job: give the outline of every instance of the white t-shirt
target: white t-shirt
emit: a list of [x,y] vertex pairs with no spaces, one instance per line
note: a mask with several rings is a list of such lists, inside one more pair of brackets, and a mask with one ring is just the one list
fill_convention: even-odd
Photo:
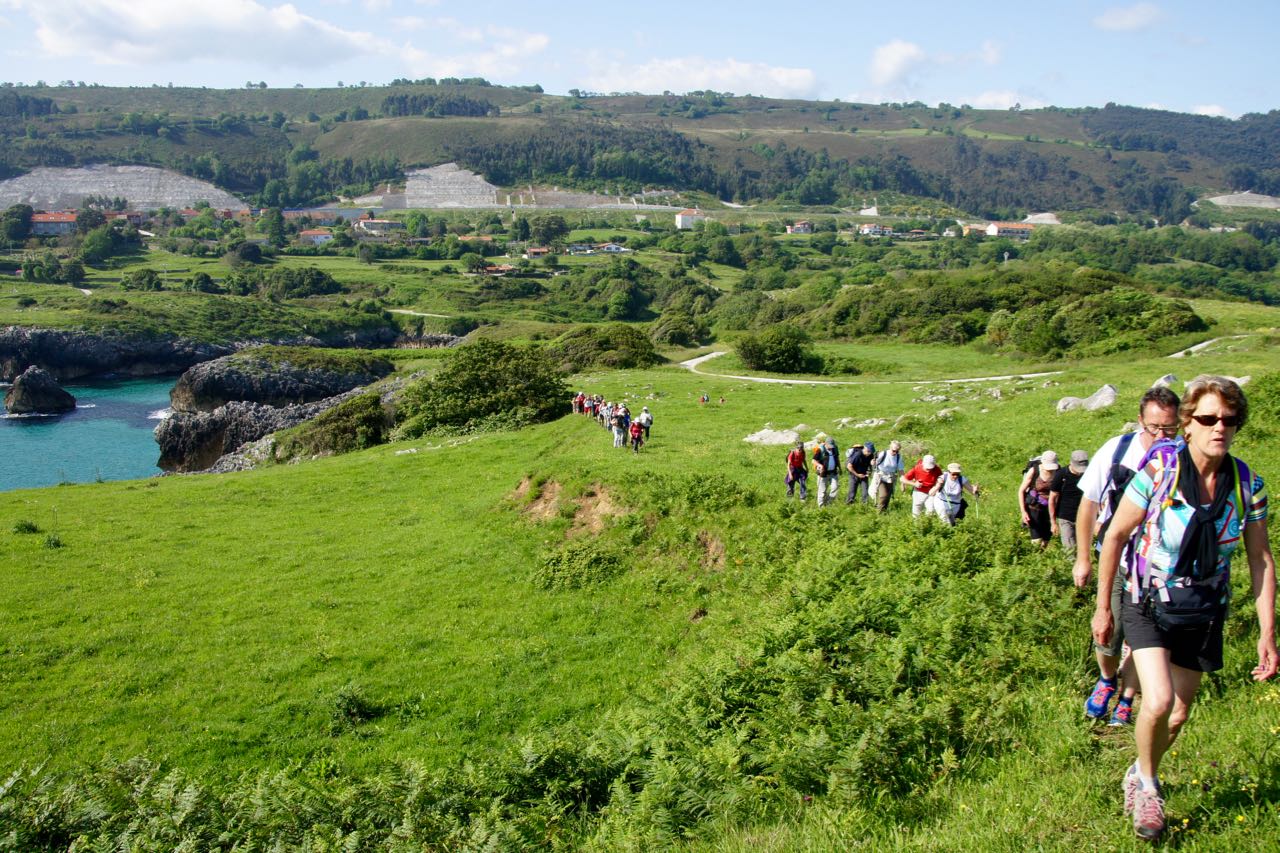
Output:
[[[1099,512],[1097,522],[1099,526],[1109,518],[1111,511],[1107,497],[1114,485],[1110,480],[1110,474],[1113,456],[1122,437],[1117,436],[1107,441],[1092,457],[1089,464],[1078,484],[1084,498],[1093,501],[1099,505]],[[1142,435],[1139,433],[1134,436],[1120,461],[1121,466],[1136,472],[1147,449],[1143,446]]]

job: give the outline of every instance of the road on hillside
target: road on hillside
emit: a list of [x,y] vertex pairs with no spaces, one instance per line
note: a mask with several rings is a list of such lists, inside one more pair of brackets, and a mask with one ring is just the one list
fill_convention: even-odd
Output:
[[725,355],[726,351],[716,351],[680,363],[681,366],[696,374],[709,377],[731,379],[770,384],[819,385],[849,386],[870,385],[905,384],[912,385],[930,383],[950,384],[991,381],[1003,381],[1015,379],[1031,379],[1062,374],[1058,371],[951,379],[873,380],[848,381],[787,379],[712,373],[698,369],[702,364],[712,359]]

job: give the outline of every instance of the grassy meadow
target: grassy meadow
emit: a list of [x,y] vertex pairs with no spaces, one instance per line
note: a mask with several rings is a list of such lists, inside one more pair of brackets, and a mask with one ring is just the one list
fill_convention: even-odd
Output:
[[[1251,333],[1184,359],[1151,356],[1032,365],[966,348],[885,343],[821,345],[832,354],[889,366],[875,384],[784,385],[692,374],[676,366],[578,375],[571,386],[654,410],[653,441],[639,455],[613,449],[606,431],[574,415],[521,431],[396,443],[344,456],[229,475],[199,475],[0,493],[0,779],[0,828],[42,826],[48,835],[22,835],[34,846],[119,842],[137,849],[229,847],[228,837],[296,849],[595,849],[600,850],[1131,849],[1131,831],[1119,812],[1119,779],[1133,749],[1129,733],[1086,726],[1079,706],[1094,677],[1087,636],[1092,597],[1072,589],[1065,555],[1033,550],[1017,523],[1016,488],[1023,463],[1044,449],[1095,448],[1133,419],[1140,392],[1163,373],[1261,375],[1280,371],[1280,357],[1260,330],[1276,326],[1274,308],[1206,302],[1222,333]],[[1256,631],[1244,571],[1238,571],[1226,669],[1210,680],[1166,770],[1174,847],[1198,850],[1266,849],[1280,844],[1280,686],[1249,682]],[[784,450],[742,441],[768,425],[885,444],[892,438],[963,466],[985,493],[957,529],[913,525],[901,496],[885,519],[860,507],[786,504],[782,484]],[[1280,469],[1275,423],[1250,421],[1235,449],[1265,476]],[[1090,394],[1109,381],[1122,401],[1108,411],[1056,414],[1059,397]],[[945,384],[937,380],[1053,370],[1051,377]],[[906,415],[900,428],[842,429],[840,422]],[[705,362],[706,372],[746,373],[734,355]]]

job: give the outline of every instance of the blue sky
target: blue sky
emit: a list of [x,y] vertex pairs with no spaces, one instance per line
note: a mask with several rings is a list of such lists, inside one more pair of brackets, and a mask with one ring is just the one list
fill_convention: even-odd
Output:
[[1280,73],[1280,3],[1269,0],[1217,3],[1153,0],[1146,2],[895,3],[873,2],[672,2],[608,3],[453,2],[438,0],[199,0],[0,0],[0,81],[23,82],[72,80],[117,85],[164,84],[231,87],[262,81],[276,87],[388,82],[400,77],[480,76],[502,84],[540,84],[551,94],[570,90],[663,92],[705,89],[781,97],[966,104],[981,107],[1125,104],[1229,116],[1280,108],[1273,90]]

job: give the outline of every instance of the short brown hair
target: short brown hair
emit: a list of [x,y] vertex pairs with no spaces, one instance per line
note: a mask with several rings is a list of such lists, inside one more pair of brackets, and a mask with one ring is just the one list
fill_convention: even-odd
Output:
[[1184,428],[1189,424],[1201,398],[1207,394],[1213,393],[1219,396],[1225,406],[1235,410],[1242,428],[1247,419],[1248,405],[1244,393],[1237,382],[1227,377],[1207,374],[1202,374],[1190,381],[1184,394],[1179,412],[1180,424]]

